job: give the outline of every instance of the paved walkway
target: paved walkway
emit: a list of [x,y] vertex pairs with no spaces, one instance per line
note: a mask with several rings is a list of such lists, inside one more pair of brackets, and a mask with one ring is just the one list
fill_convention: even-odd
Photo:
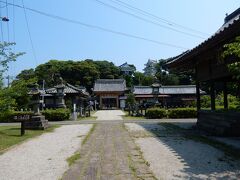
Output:
[[98,111],[92,116],[97,117],[97,120],[122,120],[122,116],[125,115],[123,111],[119,110],[102,110]]
[[124,127],[123,123],[116,123],[112,123],[102,124],[96,124],[95,129],[88,140],[83,146],[80,151],[81,158],[64,174],[63,180],[88,179],[104,179],[102,180],[109,179],[113,180],[117,179],[121,180],[136,179],[148,179],[150,180],[154,178],[143,158],[139,150]]

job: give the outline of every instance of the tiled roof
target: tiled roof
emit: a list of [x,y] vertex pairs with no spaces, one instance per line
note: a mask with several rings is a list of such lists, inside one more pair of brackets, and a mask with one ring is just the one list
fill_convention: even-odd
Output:
[[129,67],[129,66],[126,61],[125,63],[119,66],[120,68],[125,67]]
[[110,91],[122,92],[126,90],[126,83],[124,79],[99,79],[95,81],[94,87],[93,91],[96,92],[112,92]]
[[123,71],[134,71],[133,67],[132,67],[128,64],[127,63],[127,62],[119,66],[120,70]]
[[159,89],[160,94],[196,94],[196,86],[194,85],[189,85],[187,86],[164,86]]
[[152,94],[152,87],[150,86],[134,86],[134,88],[133,93],[136,94]]
[[[72,85],[67,83],[68,84],[64,85],[64,93],[67,94],[77,94],[81,93],[82,95],[87,96],[89,95],[84,87],[76,87]],[[56,94],[57,92],[56,87],[52,88],[50,88],[45,90],[45,93],[48,94]]]
[[[231,32],[229,33],[230,34],[234,36],[234,35],[235,34],[230,31],[233,29],[236,28],[239,34],[240,34],[240,13],[240,8],[239,8],[231,14],[226,17],[225,20],[224,24],[217,30],[218,31],[206,40],[194,48],[185,52],[184,52],[178,56],[174,57],[176,58],[171,58],[167,64],[170,65],[175,62],[183,60],[185,57],[195,55],[201,51],[204,48],[211,45],[212,44],[216,41],[222,41],[224,38],[227,31]],[[238,28],[235,27],[239,27],[239,28]]]
[[[194,85],[180,85],[178,86],[163,86],[159,88],[159,93],[162,94],[171,94],[169,95],[178,94],[196,94],[196,86]],[[134,86],[133,94],[143,94],[147,95],[148,94],[152,94],[152,87],[150,86]],[[204,93],[202,90],[201,93]]]

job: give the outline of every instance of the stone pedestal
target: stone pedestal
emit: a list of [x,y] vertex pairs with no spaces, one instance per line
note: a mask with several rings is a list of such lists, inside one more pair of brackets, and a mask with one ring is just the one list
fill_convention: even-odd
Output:
[[48,128],[48,120],[45,119],[45,116],[41,115],[35,115],[33,116],[32,116],[30,120],[25,122],[25,129],[34,130],[43,130],[47,128]]

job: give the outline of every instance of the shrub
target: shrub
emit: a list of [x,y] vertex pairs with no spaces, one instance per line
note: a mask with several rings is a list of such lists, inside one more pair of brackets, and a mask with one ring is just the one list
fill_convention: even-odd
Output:
[[168,118],[196,118],[197,116],[197,110],[194,108],[176,108],[174,109],[169,109],[167,113],[168,114]]
[[42,113],[48,121],[59,121],[68,120],[70,117],[70,111],[69,109],[65,109],[61,108],[59,109],[48,109],[42,112]]
[[161,118],[166,117],[166,110],[165,109],[155,108],[152,108],[148,109],[146,113],[146,117],[149,119]]
[[203,108],[207,108],[211,107],[211,100],[210,96],[206,95],[202,95],[204,96],[201,96],[201,107]]
[[31,117],[33,114],[33,112],[29,111],[18,111],[8,110],[10,111],[5,111],[0,113],[0,122],[11,122],[16,121],[14,117],[17,116],[25,116],[27,115]]

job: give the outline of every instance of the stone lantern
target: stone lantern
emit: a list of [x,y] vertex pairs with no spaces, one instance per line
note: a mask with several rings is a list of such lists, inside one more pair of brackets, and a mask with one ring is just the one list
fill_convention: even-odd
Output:
[[25,122],[25,129],[46,129],[48,126],[48,120],[45,119],[45,115],[44,117],[40,112],[40,104],[42,103],[40,99],[40,97],[41,93],[39,89],[39,86],[36,82],[32,87],[32,88],[28,94],[31,96],[31,104],[33,108],[33,115],[30,119],[30,120]]
[[161,86],[162,85],[158,83],[154,83],[153,85],[152,83],[152,93],[154,97],[155,103],[155,104],[159,104],[158,97],[160,93],[159,90]]
[[55,87],[57,92],[56,95],[56,108],[66,108],[65,102],[64,98],[65,94],[64,92],[65,86],[63,83],[63,80],[60,76],[60,84],[56,86]]
[[40,94],[41,94],[39,90],[39,85],[36,83],[34,84],[32,89],[29,93],[31,96],[31,104],[33,108],[34,115],[41,115],[40,112],[40,103],[41,105]]

